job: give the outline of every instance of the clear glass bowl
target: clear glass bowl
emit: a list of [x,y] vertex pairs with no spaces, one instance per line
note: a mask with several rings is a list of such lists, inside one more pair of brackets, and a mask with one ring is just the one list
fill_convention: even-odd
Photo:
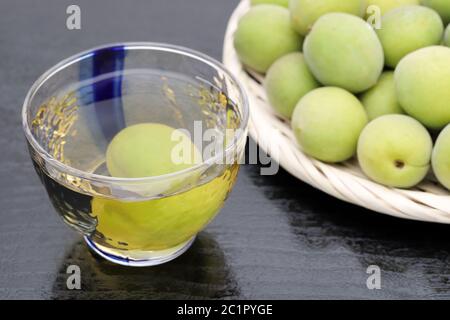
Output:
[[[195,237],[215,216],[222,206],[234,184],[245,147],[248,122],[248,104],[244,91],[234,77],[218,62],[200,53],[185,48],[153,43],[124,43],[98,47],[68,58],[50,69],[33,84],[25,100],[22,113],[24,129],[33,163],[55,209],[67,224],[83,234],[90,248],[106,259],[122,265],[141,266],[157,265],[172,260],[187,250]],[[154,176],[124,177],[110,174],[106,156],[109,144],[115,136],[125,128],[144,123],[156,123],[183,130],[202,153],[201,160],[179,171]],[[160,158],[162,150],[148,150],[149,157]]]

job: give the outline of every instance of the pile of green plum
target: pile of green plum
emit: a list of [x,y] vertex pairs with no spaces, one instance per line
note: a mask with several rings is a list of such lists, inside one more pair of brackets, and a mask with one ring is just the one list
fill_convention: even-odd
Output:
[[[252,0],[252,7],[240,20],[234,36],[234,46],[241,61],[247,68],[265,75],[264,85],[268,100],[279,115],[290,120],[293,131],[300,147],[308,155],[323,162],[338,163],[357,157],[362,171],[373,181],[390,187],[409,188],[416,186],[427,176],[431,168],[439,182],[450,191],[450,25],[445,29],[450,22],[450,0]],[[373,18],[379,18],[379,28],[372,25]]]

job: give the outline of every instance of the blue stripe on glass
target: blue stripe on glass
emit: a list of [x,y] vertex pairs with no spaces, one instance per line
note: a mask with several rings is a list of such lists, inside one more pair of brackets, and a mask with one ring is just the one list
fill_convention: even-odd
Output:
[[80,67],[80,81],[86,80],[107,75],[104,79],[100,79],[96,80],[90,85],[80,88],[80,95],[84,105],[90,105],[95,108],[95,113],[96,119],[106,140],[109,141],[121,130],[125,127],[125,120],[121,96],[122,96],[122,72],[124,68],[125,58],[126,53],[123,46],[115,46],[97,50],[93,52],[89,59],[82,60]]

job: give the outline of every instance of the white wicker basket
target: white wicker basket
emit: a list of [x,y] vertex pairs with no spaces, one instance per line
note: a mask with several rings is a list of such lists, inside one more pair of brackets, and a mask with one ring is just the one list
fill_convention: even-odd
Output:
[[[249,96],[250,108],[250,134],[263,150],[267,152],[286,170],[299,179],[339,199],[382,213],[401,218],[415,220],[450,224],[450,197],[449,192],[435,182],[431,177],[413,190],[406,190],[390,188],[374,183],[364,176],[355,160],[337,165],[330,165],[313,159],[302,153],[290,128],[289,122],[277,116],[267,101],[261,82],[264,78],[260,75],[248,72],[239,60],[233,46],[233,36],[239,20],[250,8],[249,0],[243,0],[235,10],[229,21],[224,42],[223,61],[226,66],[241,82]],[[278,152],[271,152],[271,146],[276,146]]]

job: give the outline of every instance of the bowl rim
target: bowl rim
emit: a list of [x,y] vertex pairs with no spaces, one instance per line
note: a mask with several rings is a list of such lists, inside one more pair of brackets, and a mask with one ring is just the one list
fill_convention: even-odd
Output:
[[[168,179],[194,172],[203,167],[209,167],[235,150],[236,146],[242,139],[246,138],[249,121],[249,104],[247,95],[240,81],[219,61],[205,54],[195,50],[181,46],[155,42],[120,42],[116,43],[109,43],[91,48],[73,55],[57,63],[42,74],[33,84],[26,95],[22,108],[22,126],[27,140],[31,146],[44,160],[45,164],[49,164],[60,171],[82,179],[116,183],[124,182],[148,183],[161,180]],[[34,96],[45,82],[57,73],[69,66],[89,57],[93,55],[95,51],[103,49],[111,48],[123,45],[124,50],[146,50],[172,53],[185,56],[205,64],[221,72],[233,82],[237,89],[242,101],[239,107],[242,113],[242,117],[237,133],[234,137],[233,142],[218,154],[207,160],[185,169],[168,174],[153,176],[134,178],[129,178],[113,177],[86,172],[63,163],[52,156],[38,143],[30,129],[30,124],[28,121],[28,107]]]

